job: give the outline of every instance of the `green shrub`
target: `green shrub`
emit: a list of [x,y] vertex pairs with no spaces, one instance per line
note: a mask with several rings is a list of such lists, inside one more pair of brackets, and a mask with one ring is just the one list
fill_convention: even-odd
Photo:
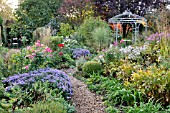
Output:
[[74,32],[74,31],[71,26],[67,23],[61,23],[60,26],[60,32],[58,33],[60,36],[64,36],[64,37],[68,36],[72,33]]
[[105,27],[97,27],[99,28],[95,28],[92,32],[91,35],[92,33],[92,37],[94,40],[94,45],[97,49],[98,47],[100,51],[101,50],[105,48],[109,47],[109,45],[113,37],[112,38],[111,32],[113,32],[109,29]]
[[82,68],[84,74],[92,74],[93,72],[98,73],[96,72],[101,72],[102,68],[102,66],[99,62],[93,61],[89,61],[85,63],[84,64]]
[[[93,32],[96,28],[101,27],[107,29],[109,31],[110,28],[109,27],[107,23],[99,18],[90,17],[90,18],[84,20],[83,24],[79,27],[77,33],[78,31],[78,34],[82,36],[80,42],[80,43],[84,43],[85,45],[90,47],[95,48],[95,40],[92,36],[92,30]],[[108,33],[109,35],[109,32]]]

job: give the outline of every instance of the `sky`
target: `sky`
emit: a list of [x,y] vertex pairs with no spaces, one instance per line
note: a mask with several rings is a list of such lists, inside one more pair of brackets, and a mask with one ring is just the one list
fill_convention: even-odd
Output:
[[18,2],[18,0],[7,0],[8,3],[12,5],[10,6],[14,9],[17,8]]

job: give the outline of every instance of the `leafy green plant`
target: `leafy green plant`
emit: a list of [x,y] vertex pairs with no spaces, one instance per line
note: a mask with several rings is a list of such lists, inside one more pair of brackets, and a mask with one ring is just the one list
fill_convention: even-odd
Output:
[[60,23],[60,29],[58,35],[63,36],[65,37],[70,35],[70,34],[74,32],[74,31],[71,26],[67,23]]
[[86,80],[87,86],[88,84],[89,89],[97,93],[98,94],[103,95],[103,99],[104,103],[107,107],[118,105],[132,105],[136,102],[142,102],[143,100],[143,94],[134,89],[126,89],[120,81],[114,78],[112,78],[104,77],[99,74],[92,73],[94,74],[92,76]]
[[50,40],[50,45],[51,49],[55,51],[58,50],[58,44],[59,44],[63,43],[63,36],[54,36],[50,38],[51,42]]
[[[101,27],[105,29],[107,29],[108,32],[110,28],[109,28],[108,24],[99,18],[90,17],[90,18],[84,20],[84,21],[80,27],[79,27],[77,31],[80,36],[82,36],[80,42],[81,44],[81,42],[85,45],[92,48],[95,48],[95,41],[95,40],[97,40],[92,37],[92,33],[96,28]],[[108,35],[110,33],[109,31]]]
[[67,111],[66,107],[63,102],[53,101],[44,101],[46,102],[41,101],[43,102],[39,102],[36,104],[31,105],[34,107],[25,109],[24,113],[67,113]]
[[103,48],[104,49],[109,47],[110,43],[112,40],[112,34],[111,30],[105,27],[97,27],[99,28],[95,28],[91,33],[92,35],[92,39],[94,39],[94,43],[96,43],[93,45],[97,47],[95,48],[99,48],[100,52]]
[[82,68],[83,72],[85,75],[88,74],[92,74],[93,72],[98,73],[96,72],[101,72],[102,70],[102,66],[99,62],[93,61],[89,61],[85,63],[84,64]]
[[126,83],[126,85],[137,89],[138,90],[146,94],[147,94],[148,98],[154,98],[154,100],[158,100],[159,101],[163,103],[161,104],[168,105],[170,102],[170,96],[169,98],[170,92],[170,87],[169,89],[170,83],[170,69],[166,70],[166,68],[162,67],[163,66],[157,67],[154,65],[155,66],[151,66],[146,69],[140,70],[138,70],[132,74],[132,76],[130,80],[130,82]]
[[162,113],[166,113],[167,112],[163,111],[163,109],[161,105],[162,104],[156,103],[150,99],[148,102],[149,103],[140,102],[139,107],[136,102],[134,105],[134,106],[123,107],[123,111],[126,113],[160,113],[158,112]]

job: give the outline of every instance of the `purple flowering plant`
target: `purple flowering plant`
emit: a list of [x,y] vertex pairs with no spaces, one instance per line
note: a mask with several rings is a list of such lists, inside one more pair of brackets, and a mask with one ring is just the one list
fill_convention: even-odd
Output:
[[81,57],[84,56],[84,57],[90,55],[91,54],[89,50],[80,48],[75,48],[77,49],[73,49],[73,53],[71,54],[73,54],[73,58],[75,58],[76,59]]
[[64,96],[66,96],[67,99],[71,98],[72,94],[73,94],[72,85],[69,78],[68,79],[68,75],[62,71],[56,69],[48,68],[42,68],[44,69],[40,69],[21,74],[16,74],[7,78],[1,82],[4,84],[4,85],[7,92],[11,90],[15,85],[19,86],[23,89],[25,89],[29,87],[34,87],[34,84],[39,81],[43,83],[47,82],[49,83],[51,88],[53,89],[57,88],[63,92]]

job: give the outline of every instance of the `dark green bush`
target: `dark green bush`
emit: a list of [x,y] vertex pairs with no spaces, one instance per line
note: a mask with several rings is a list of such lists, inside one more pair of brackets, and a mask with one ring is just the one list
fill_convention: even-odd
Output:
[[84,64],[82,68],[84,74],[92,74],[94,72],[100,72],[102,70],[102,66],[99,62],[93,61],[89,61],[85,63]]

